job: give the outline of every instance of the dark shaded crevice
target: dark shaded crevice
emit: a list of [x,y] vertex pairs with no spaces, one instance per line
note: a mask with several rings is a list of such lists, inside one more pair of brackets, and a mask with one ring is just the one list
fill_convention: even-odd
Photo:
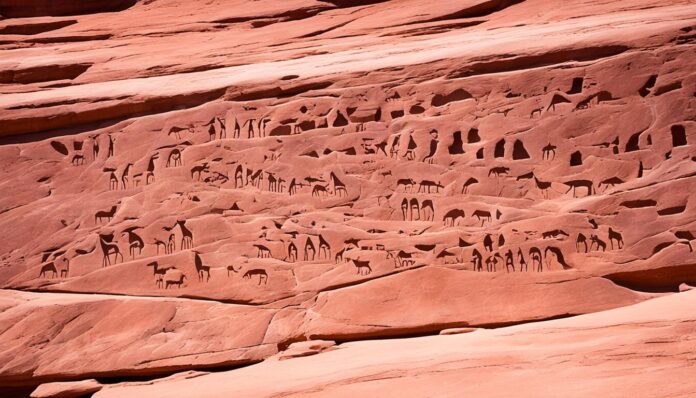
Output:
[[578,62],[593,61],[618,55],[630,49],[630,47],[621,45],[609,45],[607,46],[602,46],[573,49],[560,49],[543,54],[524,56],[520,56],[510,55],[506,58],[498,58],[483,60],[478,62],[474,62],[466,67],[451,73],[446,78],[455,79],[478,75],[507,72],[513,71],[530,69],[564,63],[574,61]]
[[[484,20],[476,20],[472,21],[451,23],[433,26],[429,26],[405,30],[401,30],[394,32],[386,33],[380,36],[388,37],[391,36],[413,36],[430,35],[448,32],[457,29],[462,29],[479,25],[487,21]],[[403,25],[396,25],[399,26],[406,26],[416,24],[414,22]]]
[[461,10],[453,13],[441,16],[427,20],[414,22],[415,23],[425,23],[456,19],[471,18],[477,18],[484,17],[507,8],[514,5],[524,2],[524,0],[489,0]]
[[20,1],[6,1],[0,2],[0,15],[9,18],[17,18],[47,16],[83,15],[87,14],[109,12],[116,12],[125,10],[137,4],[139,0],[91,0],[69,1],[43,0],[22,0]]
[[225,94],[225,88],[203,92],[178,95],[170,97],[153,97],[137,102],[122,101],[118,103],[95,107],[78,113],[66,112],[49,117],[31,116],[10,119],[0,120],[0,137],[17,136],[7,139],[0,139],[0,145],[11,143],[11,144],[24,143],[51,138],[56,136],[77,134],[111,126],[132,118],[142,117],[160,113],[192,108],[220,98]]
[[81,64],[38,66],[24,69],[0,71],[0,84],[26,84],[44,82],[59,80],[72,80],[78,77],[87,71],[93,65],[90,63],[83,63]]
[[[262,360],[247,360],[245,361],[233,361],[191,366],[185,365],[148,369],[130,370],[119,370],[71,375],[51,375],[33,378],[29,382],[6,380],[0,381],[0,395],[4,398],[26,398],[35,389],[42,384],[54,382],[74,382],[89,379],[96,379],[99,383],[107,385],[130,382],[146,382],[169,377],[182,372],[196,372],[215,373],[236,370],[262,362]],[[189,378],[198,377],[194,375]]]
[[287,98],[295,96],[314,90],[326,89],[333,85],[333,82],[326,80],[328,81],[321,81],[300,83],[284,87],[275,86],[252,90],[234,88],[226,89],[225,99],[229,101],[251,101],[272,98]]
[[108,40],[114,36],[111,34],[99,34],[95,35],[86,35],[64,36],[48,37],[32,38],[22,41],[28,43],[44,44],[63,43],[85,42],[90,41],[95,41]]
[[32,23],[12,25],[8,25],[0,28],[0,34],[13,35],[33,35],[46,32],[63,28],[77,23],[77,20],[64,20],[62,21],[36,23]]
[[340,28],[347,25],[352,22],[353,22],[353,20],[349,20],[349,21],[328,27],[329,28],[322,29],[305,34],[306,35],[299,36],[299,38],[306,38],[315,37],[329,32]]
[[525,324],[561,319],[577,316],[582,314],[573,314],[567,313],[541,318],[506,322],[474,324],[462,321],[458,322],[450,322],[411,327],[389,329],[372,332],[325,335],[322,334],[310,335],[310,339],[333,340],[338,344],[357,341],[368,340],[386,340],[393,339],[414,338],[439,335],[440,331],[453,328],[467,328],[496,329]]
[[321,0],[325,3],[328,3],[333,5],[338,8],[350,8],[359,6],[363,6],[376,4],[383,3],[390,1],[391,0]]
[[125,293],[109,292],[94,292],[55,288],[36,288],[14,287],[1,287],[0,289],[4,290],[31,293],[63,294],[86,295],[95,295],[112,297],[137,298],[146,299],[179,300],[186,300],[215,303],[231,305],[244,306],[255,308],[264,308],[260,306],[270,305],[293,296],[284,296],[271,301],[253,302],[245,300],[219,299],[193,294],[182,294],[177,296],[157,295],[137,295]]
[[16,386],[10,386],[0,385],[0,397],[7,398],[25,398],[29,397],[32,392],[38,387],[40,383],[38,384],[31,384]]
[[653,269],[619,272],[602,276],[618,285],[635,291],[651,293],[662,293],[679,292],[679,284],[686,283],[692,285],[696,285],[696,264],[681,264]]
[[312,17],[323,11],[329,10],[334,7],[326,7],[308,7],[295,9],[276,14],[266,15],[261,15],[225,18],[212,21],[213,23],[230,24],[258,21],[271,21],[271,23],[300,20]]

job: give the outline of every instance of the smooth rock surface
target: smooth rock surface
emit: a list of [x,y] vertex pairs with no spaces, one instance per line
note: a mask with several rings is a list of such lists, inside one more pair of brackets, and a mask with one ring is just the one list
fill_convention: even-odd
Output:
[[[89,379],[129,382],[179,373],[230,370],[273,358],[337,355],[316,340],[337,342],[428,335],[465,328],[502,329],[465,334],[492,336],[516,324],[557,320],[532,326],[554,328],[564,318],[627,307],[645,309],[644,319],[660,315],[656,302],[680,302],[692,295],[672,295],[696,284],[696,70],[696,0],[596,0],[471,0],[434,2],[423,0],[265,0],[8,1],[0,4],[0,300],[0,396],[26,396],[40,384]],[[601,371],[614,372],[612,356],[602,356],[595,368],[572,374],[585,383],[576,391],[561,383],[549,390],[561,395],[609,392]],[[519,385],[539,394],[542,384],[510,370],[498,385]],[[320,377],[306,394],[343,395],[342,385]],[[571,346],[583,334],[573,328],[558,332],[537,328],[534,336],[549,334]],[[610,324],[636,342],[664,331]],[[494,364],[522,364],[547,350],[530,337],[531,357],[507,356]],[[499,368],[476,357],[471,364],[479,381]],[[644,344],[631,353],[640,367],[659,345]],[[540,373],[561,381],[568,370],[559,363]],[[475,391],[487,396],[510,394],[481,381]],[[634,382],[627,363],[610,377]],[[662,395],[690,392],[670,383]],[[426,395],[415,378],[407,393]],[[447,356],[435,351],[433,369]],[[279,378],[271,387],[293,389]],[[410,355],[405,342],[398,355]],[[552,343],[548,350],[569,351]]]
[[216,373],[190,380],[107,387],[96,394],[94,398],[149,397],[186,397],[192,394],[202,397],[237,396],[345,397],[360,396],[417,397],[429,396],[450,397],[469,395],[492,397],[508,397],[514,385],[514,394],[520,397],[587,396],[620,397],[691,396],[696,394],[696,380],[691,376],[696,369],[693,350],[696,327],[696,292],[686,292],[623,308],[572,318],[457,335],[346,343],[332,351],[309,357],[280,361],[269,361],[231,372]]

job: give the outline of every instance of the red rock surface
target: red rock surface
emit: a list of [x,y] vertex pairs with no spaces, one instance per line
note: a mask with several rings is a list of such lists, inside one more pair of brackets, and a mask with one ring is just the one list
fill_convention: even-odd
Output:
[[567,319],[455,335],[347,343],[334,350],[313,356],[284,361],[269,361],[234,371],[211,374],[192,379],[128,384],[104,388],[94,398],[155,397],[281,396],[298,397],[346,397],[363,396],[412,397],[435,396],[441,397],[474,395],[490,397],[508,397],[513,390],[515,396],[619,397],[692,396],[696,394],[694,347],[696,292],[686,292],[629,307]]
[[[561,381],[570,367],[535,360],[552,356],[598,337],[555,325],[575,325],[576,319],[534,324],[530,339],[477,340],[478,336],[507,334],[508,326],[610,310],[629,324],[662,317],[660,305],[688,306],[692,292],[663,297],[695,285],[696,91],[695,57],[696,2],[521,0],[404,1],[224,0],[196,2],[178,0],[54,2],[0,1],[0,187],[0,354],[0,393],[18,397],[44,382],[43,391],[71,391],[72,385],[54,384],[94,378],[103,384],[169,376],[173,372],[229,369],[268,360],[262,364],[220,375],[210,392],[214,397],[243,374],[270,366],[269,391],[254,383],[240,387],[241,396],[263,396],[285,391],[309,395],[371,394],[370,388],[337,381],[314,372],[352,373],[317,359],[345,352],[346,341],[444,334],[423,340],[432,360],[413,374],[424,380],[447,360],[443,349],[454,339],[475,343],[462,349],[480,369],[460,378],[483,377],[497,372],[482,351],[512,350],[516,344],[530,345],[530,351],[494,359],[496,366],[515,368],[525,362]],[[636,381],[603,356],[594,370],[576,373],[577,391],[560,382],[552,388],[565,395],[608,394],[608,382],[591,383],[604,369],[629,383]],[[360,342],[374,351],[370,366],[384,370],[397,360],[381,354],[418,355],[420,340]],[[619,339],[649,339],[652,335],[597,314],[588,317],[619,336],[605,344],[616,351]],[[493,384],[521,385],[528,396],[539,396],[539,381],[519,382],[517,372],[509,372],[471,392],[493,397]],[[148,386],[147,394],[179,393],[176,379],[198,392],[198,372]],[[298,391],[274,360],[297,367],[309,381]],[[398,395],[427,393],[402,380],[377,384]],[[630,353],[642,367],[655,352],[643,346]],[[543,347],[537,342],[551,332],[559,346]],[[97,394],[133,394],[118,387]]]

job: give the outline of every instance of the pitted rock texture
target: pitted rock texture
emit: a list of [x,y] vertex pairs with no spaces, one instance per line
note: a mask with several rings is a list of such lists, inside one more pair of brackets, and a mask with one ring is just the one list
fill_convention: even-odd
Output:
[[0,152],[0,320],[0,383],[14,394],[44,383],[96,378],[99,382],[250,365],[271,357],[288,361],[323,350],[312,346],[313,340],[345,341],[436,334],[448,329],[492,328],[579,315],[641,303],[695,285],[696,91],[695,55],[696,1],[589,1],[578,4],[556,1],[352,1],[157,1],[103,2],[0,3]]

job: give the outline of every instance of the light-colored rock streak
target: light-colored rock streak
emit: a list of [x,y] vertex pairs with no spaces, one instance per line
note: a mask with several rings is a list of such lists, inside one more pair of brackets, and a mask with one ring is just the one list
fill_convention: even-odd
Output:
[[[456,58],[463,62],[472,59],[472,53],[478,59],[516,53],[536,54],[559,48],[580,47],[592,42],[601,42],[605,45],[623,43],[633,43],[650,36],[696,22],[696,5],[686,5],[639,11],[629,11],[606,15],[578,18],[572,21],[562,21],[539,25],[526,25],[522,27],[504,28],[481,32],[455,32],[436,38],[382,45],[330,54],[304,57],[298,60],[282,61],[223,68],[193,73],[96,83],[45,90],[37,92],[3,95],[0,99],[0,117],[11,117],[10,107],[26,104],[37,104],[63,101],[68,99],[89,102],[101,98],[136,97],[168,97],[188,93],[210,91],[235,85],[245,85],[262,82],[277,81],[283,76],[295,74],[305,78],[350,72],[362,72],[392,67],[425,63],[443,59]],[[640,32],[636,35],[636,25],[640,25]]]

